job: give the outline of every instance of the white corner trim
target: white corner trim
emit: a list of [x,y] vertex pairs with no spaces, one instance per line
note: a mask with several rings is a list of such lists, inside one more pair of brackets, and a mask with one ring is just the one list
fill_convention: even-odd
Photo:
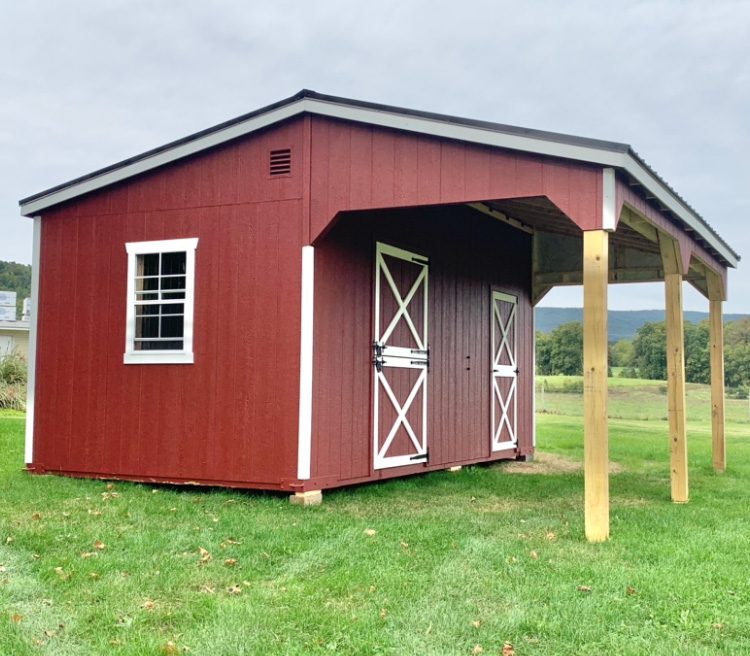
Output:
[[[123,364],[194,364],[193,343],[194,321],[195,271],[195,254],[199,238],[178,239],[136,242],[130,242],[125,244],[128,259],[126,305],[126,338]],[[170,350],[136,351],[134,347],[135,331],[135,285],[136,255],[184,251],[186,255],[186,265],[184,311],[184,324],[183,347],[182,351]]]
[[301,304],[300,342],[300,374],[298,449],[298,469],[297,476],[299,480],[309,480],[311,475],[312,408],[313,378],[313,343],[314,321],[314,246],[303,246],[302,251]]
[[41,235],[41,216],[34,216],[33,222],[32,257],[30,315],[28,357],[28,371],[26,409],[25,438],[25,464],[30,465],[33,461],[35,402],[35,392],[37,341],[40,275]]
[[536,371],[536,349],[537,345],[536,341],[535,318],[535,309],[532,305],[531,310],[531,321],[532,343],[532,417],[532,446],[535,450],[537,441],[537,426],[536,413],[537,409],[536,400],[536,384],[537,380]]
[[612,232],[616,230],[617,219],[616,212],[616,185],[615,170],[612,168],[604,168],[602,171],[603,188],[602,199],[602,229],[606,231]]

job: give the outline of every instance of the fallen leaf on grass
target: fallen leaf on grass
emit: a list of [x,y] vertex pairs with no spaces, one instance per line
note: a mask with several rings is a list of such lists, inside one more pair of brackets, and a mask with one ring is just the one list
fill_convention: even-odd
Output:
[[479,629],[481,626],[481,621],[477,620],[473,621],[472,620],[472,625],[475,629]]
[[164,645],[162,646],[161,651],[162,654],[173,655],[179,654],[181,653],[179,648],[173,641],[169,641]]
[[200,564],[206,564],[212,560],[212,556],[210,552],[203,547],[199,547],[199,552],[200,556],[199,561]]
[[148,611],[152,611],[155,609],[155,605],[156,605],[154,601],[150,599],[146,599],[140,607]]
[[547,531],[546,538],[547,540],[552,541],[556,540],[557,537],[555,533],[551,531],[549,531],[548,533]]
[[56,567],[55,566],[54,571],[59,578],[63,581],[67,581],[71,578],[71,574],[70,573],[66,573],[62,567]]
[[364,530],[364,534],[369,537],[372,537],[376,535],[377,533],[378,532],[374,529],[371,529],[369,528]]
[[636,594],[636,590],[635,588],[631,586],[627,586],[626,590],[626,594],[630,596],[632,596]]
[[95,572],[92,572],[90,573],[89,574],[89,578],[93,580],[98,580],[102,577],[101,576],[99,573]]
[[515,656],[515,652],[514,648],[512,644],[508,642],[505,642],[503,646],[502,652],[502,656]]
[[13,623],[18,624],[23,620],[23,616],[17,613],[13,613],[12,615],[11,613],[10,619]]
[[478,645],[475,645],[472,651],[472,654],[475,655],[481,654],[485,651],[481,645],[477,644]]
[[79,556],[83,559],[89,559],[96,556],[97,554],[93,552],[84,552]]
[[231,538],[228,538],[224,540],[224,541],[220,543],[220,547],[223,549],[227,548],[227,546],[232,545],[241,545],[242,543],[241,541],[235,540]]
[[237,563],[237,559],[231,558],[224,560],[224,562],[225,566],[230,567],[235,567]]
[[133,618],[126,616],[121,616],[116,620],[115,626],[122,628],[127,628],[131,626],[133,622]]
[[102,492],[101,494],[102,500],[108,500],[116,498],[120,496],[119,493],[115,492]]
[[530,557],[534,560],[536,560],[539,558],[538,553],[534,550],[533,549],[530,553]]
[[581,592],[588,593],[592,591],[592,587],[585,585],[580,585],[576,588]]
[[14,541],[14,537],[12,536],[7,536],[5,542],[6,544],[10,544]]
[[5,565],[0,565],[0,573],[3,573],[7,571],[7,569]]
[[215,593],[215,587],[211,585],[207,584],[205,584],[200,588],[200,592],[208,594],[212,594]]
[[231,595],[237,595],[241,594],[242,590],[242,588],[238,585],[233,585],[228,588],[227,589],[227,593]]
[[402,541],[400,544],[401,544],[401,546],[404,550],[408,550],[409,548],[409,544],[405,542]]
[[106,546],[102,541],[98,540],[97,540],[93,542],[93,547],[98,550],[103,550],[107,547]]
[[88,512],[89,515],[96,516],[101,516],[102,512],[98,510],[89,509]]
[[70,513],[68,512],[63,512],[61,513],[63,518],[68,518],[70,517]]
[[114,484],[112,483],[107,483],[106,485],[106,489],[110,491],[114,489]]
[[713,629],[718,630],[722,630],[724,629],[726,625],[723,623],[722,623],[716,622],[718,623],[714,623],[711,625]]
[[42,514],[38,512],[34,512],[31,516],[31,519],[35,521],[37,521],[41,520],[42,516]]
[[388,615],[388,611],[386,608],[382,608],[380,611],[380,618],[385,620]]

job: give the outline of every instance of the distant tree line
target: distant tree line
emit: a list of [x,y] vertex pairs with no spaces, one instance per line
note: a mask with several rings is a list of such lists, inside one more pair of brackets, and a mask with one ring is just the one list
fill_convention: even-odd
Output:
[[[639,328],[633,340],[621,340],[609,346],[609,363],[611,367],[620,367],[622,376],[662,380],[667,378],[666,351],[666,331],[664,322],[647,322]],[[559,326],[549,333],[537,333],[537,373],[541,375],[563,374],[568,375],[582,375],[583,332],[581,322],[570,322]],[[725,369],[725,385],[730,388],[742,388],[750,385],[750,318],[725,323],[724,331]],[[696,324],[685,321],[684,328],[685,352],[685,372],[687,382],[708,384],[710,380],[709,327],[707,320]]]

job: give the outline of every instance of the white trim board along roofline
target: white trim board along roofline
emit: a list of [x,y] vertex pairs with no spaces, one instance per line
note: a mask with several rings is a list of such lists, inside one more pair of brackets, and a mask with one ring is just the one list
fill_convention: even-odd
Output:
[[341,98],[303,89],[294,96],[237,118],[23,199],[20,203],[22,216],[33,216],[52,206],[151,170],[302,114],[318,115],[471,143],[590,163],[622,170],[703,240],[727,266],[736,267],[740,259],[737,253],[663,180],[626,144],[617,143],[528,129]]

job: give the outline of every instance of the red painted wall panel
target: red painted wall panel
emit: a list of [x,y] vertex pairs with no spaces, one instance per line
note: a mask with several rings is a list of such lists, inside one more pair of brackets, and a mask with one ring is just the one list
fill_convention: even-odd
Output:
[[[334,486],[406,474],[498,457],[490,452],[490,365],[491,289],[518,295],[519,328],[519,448],[528,453],[532,444],[533,344],[532,310],[529,298],[529,273],[531,265],[531,237],[464,206],[353,213],[342,215],[334,227],[316,245],[312,486]],[[430,257],[429,298],[430,368],[428,379],[428,437],[430,458],[428,464],[374,471],[372,459],[372,367],[374,255],[377,240]]]
[[[300,284],[302,233],[303,123],[300,119],[59,207],[43,216],[39,339],[34,464],[38,469],[79,474],[182,481],[188,480],[280,488],[296,476]],[[196,255],[194,365],[124,365],[127,241],[199,237]],[[292,148],[293,174],[273,179],[268,176],[268,151],[273,148]]]
[[[311,178],[311,238],[313,242],[326,231],[338,212],[357,209],[388,208],[539,196],[546,196],[584,230],[601,227],[602,197],[602,176],[600,167],[407,133],[365,126],[319,117],[312,117]],[[367,187],[367,179],[371,180],[371,191]]]

